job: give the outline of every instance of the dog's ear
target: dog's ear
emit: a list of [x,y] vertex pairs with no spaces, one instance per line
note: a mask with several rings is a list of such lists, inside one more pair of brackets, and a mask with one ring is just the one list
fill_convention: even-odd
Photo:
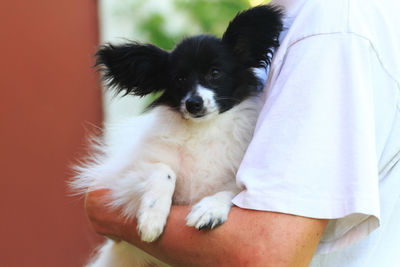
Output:
[[222,38],[223,42],[231,47],[242,63],[247,67],[260,67],[270,63],[271,49],[279,45],[278,38],[282,28],[282,20],[283,12],[281,8],[269,5],[261,5],[239,13],[236,16],[229,24]]
[[117,93],[124,92],[125,95],[130,94],[142,96],[165,89],[167,81],[168,52],[150,44],[141,44],[134,42],[128,44],[118,45],[114,45],[108,44],[101,46],[96,55],[96,64],[103,73],[103,78],[107,83],[110,88],[115,89]]

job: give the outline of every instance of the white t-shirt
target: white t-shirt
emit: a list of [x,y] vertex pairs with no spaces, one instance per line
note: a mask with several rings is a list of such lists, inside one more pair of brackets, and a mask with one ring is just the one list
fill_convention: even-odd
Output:
[[281,44],[275,53],[265,89],[265,104],[260,114],[254,136],[237,175],[237,182],[244,190],[234,198],[233,203],[239,207],[292,214],[309,217],[331,219],[322,238],[311,266],[337,267],[362,266],[399,266],[400,246],[400,2],[388,0],[276,0],[271,3],[283,6],[286,10],[285,29],[280,38]]

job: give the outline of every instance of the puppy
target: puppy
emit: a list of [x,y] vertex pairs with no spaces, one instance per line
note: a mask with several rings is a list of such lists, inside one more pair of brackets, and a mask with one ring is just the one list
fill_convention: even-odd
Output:
[[[231,205],[231,199],[240,191],[235,182],[235,175],[253,133],[260,106],[259,94],[262,84],[253,69],[266,67],[269,63],[273,48],[278,45],[278,37],[282,28],[280,8],[264,5],[239,13],[229,24],[221,39],[210,35],[200,35],[184,39],[170,53],[150,44],[142,44],[135,42],[119,45],[106,44],[97,51],[97,61],[110,88],[122,93],[143,96],[156,92],[162,92],[160,97],[151,105],[150,111],[113,127],[117,142],[113,143],[96,142],[92,156],[86,163],[76,168],[78,173],[72,183],[73,187],[84,193],[91,189],[108,188],[111,194],[110,207],[119,208],[127,219],[136,218],[141,239],[146,242],[152,242],[162,234],[172,204],[194,205],[187,217],[187,225],[200,229],[212,229],[226,221]],[[125,242],[115,243],[109,240],[100,250],[89,266],[102,267],[143,266],[149,263],[163,267],[163,263]]]

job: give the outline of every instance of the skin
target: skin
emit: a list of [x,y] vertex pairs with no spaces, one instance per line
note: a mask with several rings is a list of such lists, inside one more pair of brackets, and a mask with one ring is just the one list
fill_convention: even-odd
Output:
[[95,231],[100,234],[116,240],[124,240],[135,245],[152,255],[176,267],[181,266],[261,266],[265,267],[272,266],[276,267],[287,266],[293,267],[302,266],[308,266],[327,224],[328,220],[309,218],[286,214],[242,209],[237,207],[233,207],[226,222],[222,225],[212,230],[203,230],[199,231],[192,227],[186,226],[185,216],[190,212],[190,206],[173,206],[163,233],[159,239],[152,243],[142,243],[136,229],[136,220],[127,221],[120,217],[118,210],[111,210],[105,207],[107,196],[107,190],[97,190],[87,194],[85,204],[87,214]]

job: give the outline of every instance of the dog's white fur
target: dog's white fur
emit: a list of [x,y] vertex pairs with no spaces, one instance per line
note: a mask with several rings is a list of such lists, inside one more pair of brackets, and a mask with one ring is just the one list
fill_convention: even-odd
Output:
[[[166,223],[171,204],[195,204],[187,217],[187,225],[198,228],[211,223],[211,228],[226,220],[231,206],[231,200],[239,191],[235,179],[236,172],[252,136],[260,105],[260,97],[251,97],[225,112],[203,120],[196,121],[184,119],[180,113],[163,106],[156,107],[148,113],[131,119],[121,124],[111,127],[117,141],[111,144],[97,144],[96,148],[97,152],[91,157],[91,161],[78,168],[78,175],[73,182],[74,187],[83,190],[101,188],[110,188],[112,199],[110,206],[122,208],[124,217],[130,218],[137,217],[138,227],[142,240],[150,242],[158,238]],[[87,266],[98,267],[144,266],[149,262],[161,266],[161,262],[125,242],[114,243],[113,241],[108,241],[99,251],[98,256]]]

